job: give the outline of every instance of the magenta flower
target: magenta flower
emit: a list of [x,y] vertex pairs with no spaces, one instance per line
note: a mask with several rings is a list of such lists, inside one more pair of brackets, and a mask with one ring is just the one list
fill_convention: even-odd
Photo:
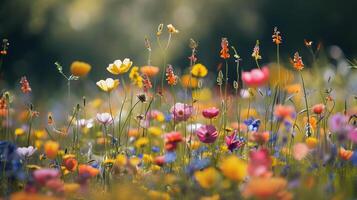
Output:
[[60,176],[60,174],[58,170],[54,169],[39,169],[33,172],[33,176],[36,182],[43,186],[47,184],[48,181],[59,178]]
[[254,150],[249,153],[249,157],[248,172],[250,176],[256,176],[254,177],[267,175],[270,171],[271,165],[272,165],[272,161],[270,157],[269,153],[267,149],[261,149],[257,150]]
[[269,79],[269,69],[266,67],[261,68],[263,69],[254,69],[249,72],[243,72],[242,75],[242,79],[245,84],[251,87],[258,87],[264,85]]
[[192,115],[193,111],[193,107],[186,104],[181,103],[177,103],[172,107],[171,107],[170,111],[172,115],[172,118],[176,121],[185,121]]
[[352,128],[349,133],[348,136],[348,137],[353,143],[357,144],[357,128]]
[[211,119],[217,116],[218,116],[219,112],[219,109],[215,107],[211,107],[211,108],[204,109],[202,112],[202,115],[206,118]]
[[195,131],[196,134],[200,141],[204,143],[212,143],[217,139],[218,135],[218,133],[216,129],[213,125],[203,125]]
[[236,149],[239,148],[244,145],[244,141],[239,139],[238,134],[237,136],[237,131],[235,130],[230,136],[226,136],[225,139],[226,145],[227,145],[229,150],[232,152]]

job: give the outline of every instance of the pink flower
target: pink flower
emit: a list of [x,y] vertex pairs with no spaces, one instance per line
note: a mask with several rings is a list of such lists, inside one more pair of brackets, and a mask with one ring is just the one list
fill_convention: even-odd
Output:
[[202,115],[206,118],[211,119],[217,116],[218,116],[219,112],[219,109],[215,107],[211,107],[211,108],[204,109],[202,112]]
[[229,150],[232,152],[237,148],[238,148],[244,145],[244,141],[243,141],[238,138],[237,131],[235,130],[230,136],[226,136],[225,139],[226,145],[227,145]]
[[98,113],[96,116],[97,121],[98,121],[104,125],[108,125],[112,123],[113,121],[113,117],[112,119],[111,114],[107,113]]
[[172,107],[171,107],[170,111],[174,120],[177,121],[185,121],[192,115],[193,111],[193,107],[186,104],[181,103],[177,103]]
[[305,158],[308,153],[309,153],[309,149],[307,145],[304,143],[298,143],[294,145],[293,150],[293,155],[294,159],[298,160],[299,161]]
[[165,135],[165,149],[168,151],[174,151],[176,148],[178,143],[182,141],[183,139],[183,138],[180,132],[171,132],[166,134]]
[[357,128],[352,128],[348,134],[348,138],[354,143],[357,144]]
[[204,143],[213,143],[216,139],[218,137],[218,133],[216,129],[213,125],[204,125],[197,129],[195,133],[196,133],[200,141]]
[[40,169],[33,172],[33,176],[36,182],[43,186],[46,185],[47,182],[53,179],[55,179],[59,178],[60,174],[58,170],[54,169]]
[[254,69],[249,72],[243,72],[242,75],[242,79],[245,84],[251,87],[256,87],[264,85],[269,79],[269,69],[266,67],[261,68],[263,69]]
[[270,174],[270,170],[272,163],[272,161],[270,157],[269,152],[267,149],[258,149],[260,150],[252,151],[249,153],[249,157],[248,172],[250,176],[258,177],[259,176],[265,176]]

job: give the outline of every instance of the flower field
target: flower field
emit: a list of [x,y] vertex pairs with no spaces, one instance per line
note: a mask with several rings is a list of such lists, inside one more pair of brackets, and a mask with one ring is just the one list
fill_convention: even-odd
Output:
[[[333,60],[324,55],[322,45],[316,42],[305,40],[303,49],[289,53],[290,59],[280,57],[285,37],[275,26],[272,32],[272,40],[269,46],[274,50],[275,59],[267,64],[260,50],[261,44],[258,39],[252,49],[244,50],[230,43],[228,38],[218,38],[217,43],[221,50],[210,55],[220,58],[220,64],[216,67],[207,67],[199,53],[200,45],[192,38],[187,43],[186,67],[177,67],[171,62],[173,55],[167,53],[169,48],[175,48],[172,42],[180,32],[173,24],[160,24],[154,34],[144,39],[147,63],[136,63],[134,58],[122,58],[112,61],[102,69],[108,75],[101,80],[91,80],[87,77],[93,67],[85,61],[75,61],[69,66],[62,65],[60,60],[50,65],[63,77],[61,84],[66,86],[66,92],[62,91],[60,99],[53,100],[50,93],[47,99],[36,100],[32,92],[42,89],[31,85],[31,77],[24,74],[19,79],[18,84],[9,88],[1,85],[0,104],[0,194],[5,199],[163,199],[192,199],[209,200],[232,199],[357,199],[357,60],[346,60],[336,48],[333,52]],[[12,51],[8,40],[4,39],[1,48],[0,70],[6,64],[7,56]],[[151,56],[154,51],[160,54],[160,62],[154,63]],[[239,51],[251,51],[251,58],[241,58]],[[247,67],[242,65],[243,60],[254,60],[255,66]],[[342,69],[337,64],[342,62],[347,63]]]

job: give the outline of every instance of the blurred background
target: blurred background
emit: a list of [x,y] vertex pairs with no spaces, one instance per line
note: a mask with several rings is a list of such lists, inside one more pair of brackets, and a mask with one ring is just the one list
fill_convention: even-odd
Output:
[[190,38],[194,38],[199,43],[198,52],[198,60],[214,71],[220,62],[219,54],[221,37],[228,37],[230,44],[235,46],[242,58],[242,64],[246,70],[256,65],[250,55],[257,39],[261,41],[262,64],[275,61],[276,51],[271,39],[274,26],[278,27],[282,34],[281,59],[287,63],[295,51],[299,50],[308,66],[309,58],[308,50],[304,47],[304,39],[313,40],[315,45],[320,41],[327,51],[330,45],[338,45],[343,51],[345,56],[352,59],[357,57],[357,35],[356,16],[357,0],[335,0],[229,0],[164,0],[160,1],[150,0],[2,0],[0,4],[0,37],[9,39],[10,43],[8,55],[5,60],[2,72],[1,88],[8,87],[18,87],[18,83],[21,76],[26,75],[34,89],[35,94],[47,94],[49,90],[54,93],[65,88],[65,82],[54,66],[55,61],[60,62],[67,73],[72,60],[80,60],[92,64],[92,71],[87,78],[93,82],[111,76],[105,69],[115,59],[131,58],[135,65],[141,66],[146,64],[147,52],[144,45],[144,37],[151,39],[153,47],[153,65],[162,66],[162,58],[156,42],[156,33],[158,24],[162,23],[167,24],[171,23],[181,32],[173,37],[169,52],[169,62],[176,67],[187,68],[189,62],[187,58],[190,54],[188,43]]

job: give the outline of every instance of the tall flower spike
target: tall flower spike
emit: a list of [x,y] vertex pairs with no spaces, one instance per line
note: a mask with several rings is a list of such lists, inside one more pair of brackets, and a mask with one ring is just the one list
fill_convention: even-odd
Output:
[[168,85],[176,85],[177,83],[177,77],[174,73],[172,65],[168,65],[168,67],[166,69],[166,79],[168,83]]
[[278,45],[282,43],[282,38],[280,34],[280,32],[277,27],[274,27],[274,31],[272,37],[273,42],[277,45]]
[[143,84],[144,92],[148,92],[151,87],[152,89],[152,84],[148,76],[147,75],[143,75]]
[[300,71],[304,68],[304,64],[303,63],[302,58],[297,51],[294,55],[294,57],[292,61],[293,66],[296,70]]
[[252,57],[256,60],[262,59],[261,55],[260,54],[259,40],[257,40],[255,46],[253,50]]
[[230,58],[229,49],[229,47],[227,46],[229,46],[227,38],[222,38],[221,45],[220,57],[224,59],[226,59]]
[[21,79],[20,84],[21,84],[21,88],[22,92],[26,94],[26,93],[30,93],[32,90],[28,81],[26,77],[27,76],[23,76]]

